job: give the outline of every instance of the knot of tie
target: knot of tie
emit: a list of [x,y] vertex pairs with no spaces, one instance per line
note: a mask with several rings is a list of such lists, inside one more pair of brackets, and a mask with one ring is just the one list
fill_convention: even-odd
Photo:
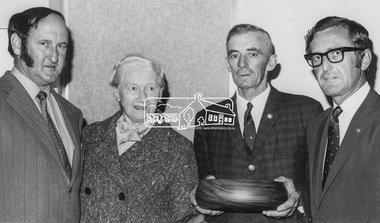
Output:
[[39,92],[36,97],[41,101],[46,99],[47,95],[46,92],[42,91],[39,91]]
[[40,103],[41,113],[45,122],[49,125],[50,119],[49,115],[47,111],[47,102],[46,97],[47,99],[47,93],[43,91],[39,91],[39,92],[36,97],[38,98]]
[[253,107],[252,103],[250,102],[248,102],[247,105],[247,111],[246,109],[247,113],[250,113]]
[[333,113],[333,117],[335,118],[338,118],[339,116],[343,111],[340,106],[338,106],[334,109]]

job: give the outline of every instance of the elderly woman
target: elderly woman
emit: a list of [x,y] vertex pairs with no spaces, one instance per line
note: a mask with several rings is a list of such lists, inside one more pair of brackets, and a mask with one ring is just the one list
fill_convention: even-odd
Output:
[[163,73],[157,61],[149,56],[137,53],[131,53],[122,57],[114,67],[111,82],[114,91],[114,95],[122,109],[112,116],[101,122],[94,123],[86,127],[83,134],[83,143],[85,155],[85,160],[83,182],[81,190],[81,205],[82,213],[81,222],[123,222],[144,223],[161,222],[165,223],[176,222],[200,222],[204,219],[202,215],[197,215],[190,202],[189,193],[197,182],[197,169],[191,142],[171,128],[164,128],[157,124],[151,127],[144,125],[145,113],[154,113],[165,85]]

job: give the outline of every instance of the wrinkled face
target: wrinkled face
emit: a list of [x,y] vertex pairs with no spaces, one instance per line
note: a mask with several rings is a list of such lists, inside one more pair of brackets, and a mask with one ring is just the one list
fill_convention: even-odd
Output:
[[[358,68],[356,65],[357,63],[357,58],[354,51],[349,52],[344,52],[344,60],[338,63],[331,63],[324,55],[322,63],[320,66],[313,68],[313,71],[321,88],[326,95],[331,96],[336,103],[340,104],[360,87],[364,79],[364,75],[360,63]],[[324,53],[332,49],[343,47],[355,47],[353,43],[349,37],[348,32],[344,27],[333,27],[316,33],[310,45],[310,49],[311,53]]]
[[[123,76],[120,84],[117,89],[116,94],[116,98],[120,100],[120,103],[123,109],[125,114],[131,119],[133,123],[137,123],[141,124],[144,123],[145,113],[154,113],[158,103],[158,99],[157,98],[161,97],[161,93],[162,91],[159,85],[159,78],[155,72],[151,69],[145,69],[141,71],[127,71]],[[146,98],[156,97],[156,99],[150,99],[145,102]]]
[[[47,17],[40,21],[36,29],[30,29],[29,36],[27,43],[27,49],[22,49],[28,51],[23,53],[28,55],[32,62],[31,66],[28,66],[21,58],[20,63],[21,68],[28,77],[29,78],[40,87],[45,87],[57,80],[65,64],[65,60],[68,42],[68,30],[62,18],[54,14],[47,15]],[[22,53],[20,51],[16,51],[18,56]]]
[[249,33],[240,34],[232,37],[227,44],[227,63],[228,70],[232,73],[232,77],[236,85],[241,89],[250,88],[266,88],[267,78],[267,71],[271,70],[274,68],[268,66],[271,56],[270,47],[270,43],[266,35],[260,32],[247,32]]

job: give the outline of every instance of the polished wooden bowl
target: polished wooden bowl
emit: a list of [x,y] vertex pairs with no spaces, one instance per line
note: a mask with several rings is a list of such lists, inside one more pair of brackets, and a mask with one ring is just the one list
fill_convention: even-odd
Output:
[[288,199],[286,188],[282,182],[241,179],[212,179],[208,180],[202,179],[199,183],[195,195],[198,206],[204,209],[212,210],[216,210],[228,212],[258,213],[264,210],[274,210]]

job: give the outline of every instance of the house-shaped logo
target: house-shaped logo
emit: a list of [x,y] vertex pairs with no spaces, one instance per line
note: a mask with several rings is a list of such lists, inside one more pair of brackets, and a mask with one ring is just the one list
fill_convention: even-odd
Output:
[[[211,125],[230,126],[234,125],[236,115],[233,111],[233,101],[228,98],[203,98],[201,93],[196,93],[193,98],[167,98],[167,100],[171,102],[166,104],[166,109],[164,113],[146,113],[145,125],[152,126],[157,122],[159,124],[164,123],[169,123],[173,127],[177,127],[177,130],[182,130],[194,127]],[[195,120],[196,116],[196,112],[203,109],[205,111],[203,116],[198,117],[198,120]],[[226,103],[220,104],[215,102],[223,101]],[[170,127],[170,126],[154,126],[157,127]]]

